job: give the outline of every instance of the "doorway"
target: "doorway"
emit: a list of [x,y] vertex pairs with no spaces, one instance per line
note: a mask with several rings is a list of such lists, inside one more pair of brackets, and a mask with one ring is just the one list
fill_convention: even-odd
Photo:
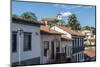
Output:
[[55,58],[54,54],[55,56],[54,51],[55,51],[54,48],[54,43],[56,42],[52,41],[51,42],[51,59],[54,59]]

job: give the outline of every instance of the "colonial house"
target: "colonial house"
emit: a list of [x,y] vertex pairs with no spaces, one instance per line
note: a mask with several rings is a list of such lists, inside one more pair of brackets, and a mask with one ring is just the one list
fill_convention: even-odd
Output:
[[92,34],[92,31],[88,30],[82,30],[81,33],[85,36],[84,41],[86,51],[87,49],[91,49],[91,48],[95,49],[96,45],[96,40],[95,35]]
[[59,56],[56,54],[61,53],[61,47],[60,49],[61,45],[61,37],[62,33],[56,31],[51,29],[47,26],[42,26],[40,27],[41,33],[41,44],[42,50],[41,48],[42,59],[41,64],[50,63],[58,63],[56,61],[58,60],[56,59],[61,59],[56,57]]
[[86,46],[93,45],[95,45],[95,35],[92,34],[92,31],[88,30],[82,30],[81,33],[85,36],[84,41],[85,39],[84,43]]
[[85,61],[92,61],[96,60],[96,40],[95,35],[92,34],[92,31],[88,30],[82,30],[81,33],[85,36],[84,40],[85,48],[84,52],[85,56]]
[[36,64],[40,64],[41,51],[41,47],[40,32],[40,25],[41,25],[40,23],[36,21],[32,21],[24,19],[20,17],[16,17],[14,16],[12,17],[11,30],[11,61],[12,65],[23,65]]
[[61,53],[66,56],[63,56],[62,62],[64,59],[66,63],[67,62],[72,62],[72,38],[70,38],[66,35],[62,35],[61,38],[61,51],[62,49]]
[[[65,35],[61,35],[61,53],[57,55],[59,59],[60,58],[61,60],[58,60],[59,62],[64,62],[65,61],[65,62],[71,62],[71,58],[73,58],[71,57],[72,56],[72,39],[71,39],[71,35],[66,32],[65,31],[61,30],[62,32],[59,33],[62,33],[65,34]],[[63,20],[61,19],[61,15],[57,15],[57,18],[43,18],[40,20],[40,22],[45,24],[45,26],[48,26],[48,27],[52,28],[52,26],[49,24],[53,22],[61,22]],[[55,24],[54,24],[55,25]],[[54,30],[54,29],[53,29]],[[56,30],[55,30],[56,31]],[[58,32],[59,32],[59,31]],[[66,35],[67,34],[67,35]]]
[[84,43],[84,38],[82,34],[73,30],[69,29],[68,27],[62,26],[53,26],[52,29],[57,31],[65,33],[69,38],[72,38],[72,48],[69,49],[72,49],[72,54],[71,55],[73,60],[71,61],[75,62],[84,61],[84,46],[83,41]]

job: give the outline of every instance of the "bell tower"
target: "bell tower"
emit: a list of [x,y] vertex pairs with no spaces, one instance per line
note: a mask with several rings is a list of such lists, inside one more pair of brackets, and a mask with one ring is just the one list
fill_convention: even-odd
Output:
[[57,14],[57,16],[58,20],[62,20],[62,14],[58,13],[60,14]]

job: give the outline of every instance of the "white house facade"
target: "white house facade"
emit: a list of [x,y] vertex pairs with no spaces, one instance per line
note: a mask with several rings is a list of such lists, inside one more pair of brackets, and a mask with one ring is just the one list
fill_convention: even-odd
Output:
[[35,22],[29,21],[21,18],[15,17],[12,18],[11,29],[11,61],[12,65],[21,65],[36,64],[40,64],[40,59],[41,55],[40,50],[41,52],[41,47],[40,44],[41,44],[40,40],[41,42],[40,37],[40,27],[39,29],[40,24]]
[[96,44],[96,40],[95,36],[92,32],[91,30],[83,30],[80,32],[84,35],[85,35],[84,41],[85,47],[85,49],[91,48],[95,48]]
[[64,53],[65,53],[66,58],[66,62],[71,62],[72,60],[72,39],[71,39],[64,35],[61,39],[61,52]]
[[84,43],[84,38],[82,34],[78,32],[72,30],[64,26],[55,26],[51,28],[57,31],[65,33],[68,37],[73,39],[72,44],[72,56],[73,62],[85,61],[84,60],[84,46],[83,41]]
[[41,64],[50,63],[55,63],[57,59],[57,53],[60,53],[61,51],[61,47],[60,49],[61,43],[61,33],[57,32],[53,30],[48,30],[50,29],[46,26],[42,26],[41,29],[41,43],[42,49],[41,50],[42,56],[42,60]]
[[[43,64],[46,63],[51,63],[55,62],[56,58],[56,53],[59,52],[60,54],[60,44],[61,40],[60,42],[60,36],[58,35],[59,36],[55,35],[42,35],[41,37],[42,41],[42,45],[45,47],[42,47],[43,51],[42,52],[43,56],[42,54],[43,60],[42,58],[43,62],[42,60]],[[48,38],[48,36],[49,36],[49,37]]]
[[63,54],[64,52],[66,56],[66,60],[69,62],[71,62],[72,58],[72,49],[73,51],[72,46],[73,46],[72,43],[72,38],[71,34],[60,28],[56,26],[50,28],[59,32],[63,33],[65,34],[61,36],[63,36],[61,42],[61,51]]
[[[49,25],[49,21],[53,21],[58,22],[61,20],[61,13],[60,15],[59,13],[58,18],[42,18],[41,23],[45,23],[45,26],[51,27],[49,28],[51,29],[64,34],[64,37],[62,37],[63,35],[61,37],[61,44],[60,49],[61,47],[61,53],[59,54],[60,53],[57,54],[59,59],[60,59],[60,62],[66,61],[65,62],[68,60],[70,63],[72,56],[72,39],[71,41],[72,38],[70,34],[62,29],[58,28],[60,27],[54,26],[53,27]],[[67,38],[68,38],[68,39],[67,40]],[[58,61],[59,61],[59,60],[58,59]]]

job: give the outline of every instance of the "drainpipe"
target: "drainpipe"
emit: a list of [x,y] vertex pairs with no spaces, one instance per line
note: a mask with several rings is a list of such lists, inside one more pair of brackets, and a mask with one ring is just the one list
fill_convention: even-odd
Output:
[[20,46],[22,45],[21,40],[21,38],[23,31],[20,27],[18,30],[19,31],[17,31],[19,36],[18,37],[18,42],[19,48],[18,46],[19,50],[19,59],[17,60],[19,60],[18,64],[20,65],[20,60],[21,62],[20,58],[21,60],[21,47]]

